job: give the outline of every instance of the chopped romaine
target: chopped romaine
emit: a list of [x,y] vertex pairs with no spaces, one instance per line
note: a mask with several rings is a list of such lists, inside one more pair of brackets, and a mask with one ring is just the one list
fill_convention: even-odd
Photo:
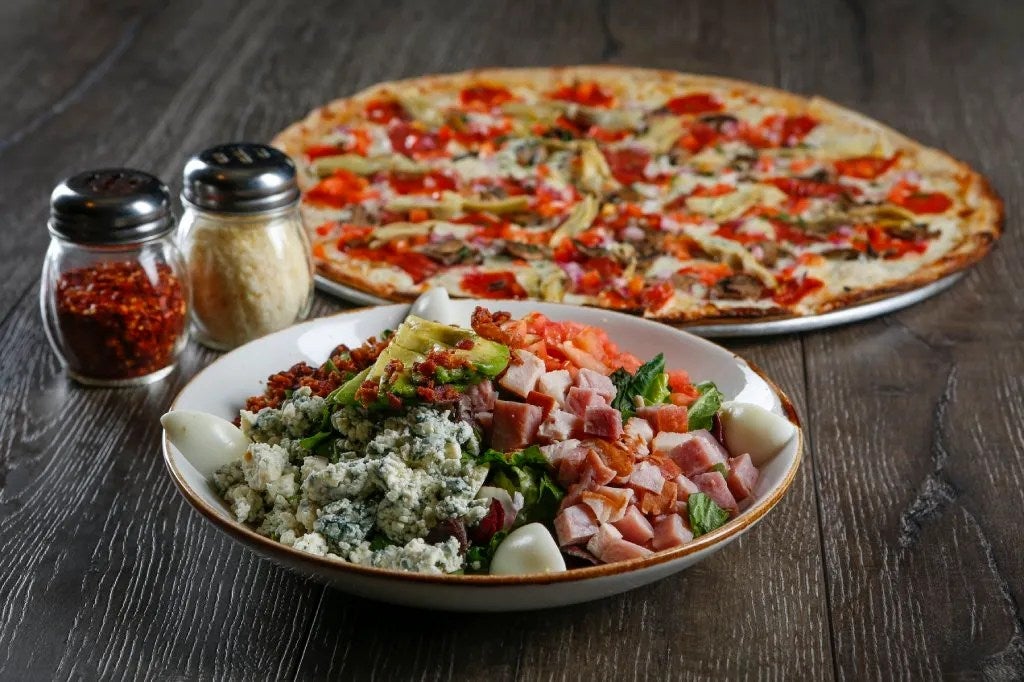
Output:
[[701,492],[690,494],[687,502],[688,512],[691,529],[695,537],[701,536],[714,530],[723,525],[729,518],[728,512],[719,507],[709,496]]
[[694,403],[690,406],[688,414],[688,430],[692,431],[702,429],[711,430],[713,425],[713,417],[719,410],[725,397],[713,382],[705,381],[696,386],[700,395]]

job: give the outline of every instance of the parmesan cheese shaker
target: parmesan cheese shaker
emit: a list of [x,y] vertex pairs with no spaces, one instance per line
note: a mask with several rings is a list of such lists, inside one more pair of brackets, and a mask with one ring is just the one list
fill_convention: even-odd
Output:
[[250,143],[233,143],[210,148],[190,158],[183,171],[182,213],[179,240],[193,289],[192,326],[195,339],[215,350],[227,350],[289,326],[308,315],[313,293],[313,267],[309,244],[298,210],[299,193],[294,164],[281,152],[269,146]]

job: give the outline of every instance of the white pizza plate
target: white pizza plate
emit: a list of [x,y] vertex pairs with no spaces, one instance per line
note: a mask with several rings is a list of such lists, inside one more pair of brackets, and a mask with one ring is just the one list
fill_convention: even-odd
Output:
[[[364,567],[299,551],[269,539],[235,521],[210,484],[165,437],[162,451],[170,477],[185,499],[214,526],[258,554],[302,574],[355,595],[409,606],[458,611],[509,611],[545,608],[582,602],[624,592],[670,576],[708,557],[746,532],[782,499],[795,477],[802,456],[803,432],[799,428],[781,452],[761,468],[752,505],[734,520],[688,544],[634,560],[555,573],[514,576],[433,576]],[[401,324],[410,306],[401,304],[350,311],[306,322],[254,341],[219,358],[196,376],[181,391],[170,409],[202,410],[231,420],[247,396],[262,392],[266,376],[301,361],[319,365],[337,344],[358,345],[368,337]],[[623,348],[644,359],[664,352],[668,367],[687,370],[694,381],[713,380],[728,398],[753,403],[783,415],[799,427],[798,418],[788,398],[755,368],[729,351],[688,333],[637,317],[595,309],[537,302],[458,300],[452,302],[453,319],[466,323],[478,303],[520,315],[536,310],[555,320],[573,320],[602,327]]]
[[[726,338],[781,335],[791,333],[804,332],[839,326],[887,314],[915,304],[950,287],[963,276],[963,271],[945,277],[925,286],[886,298],[818,315],[762,321],[733,323],[729,324],[678,325],[693,334],[710,338]],[[320,290],[359,305],[390,305],[391,301],[330,280],[320,275],[316,275],[316,285]]]

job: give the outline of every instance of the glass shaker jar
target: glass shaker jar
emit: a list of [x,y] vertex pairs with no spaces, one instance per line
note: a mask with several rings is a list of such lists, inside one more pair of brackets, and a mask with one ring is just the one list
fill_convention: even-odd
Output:
[[250,143],[232,143],[208,149],[189,159],[183,171],[183,211],[179,239],[193,290],[192,322],[194,335],[202,344],[217,350],[227,350],[290,325],[308,315],[313,295],[313,265],[310,245],[299,214],[295,166],[287,156],[272,147]]
[[170,195],[166,186],[153,175],[130,169],[105,169],[80,173],[59,184],[51,194],[49,229],[52,239],[43,264],[40,294],[41,313],[49,342],[69,375],[83,385],[130,386],[159,380],[170,372],[186,342],[189,291],[181,257],[173,241],[174,221],[170,211]]

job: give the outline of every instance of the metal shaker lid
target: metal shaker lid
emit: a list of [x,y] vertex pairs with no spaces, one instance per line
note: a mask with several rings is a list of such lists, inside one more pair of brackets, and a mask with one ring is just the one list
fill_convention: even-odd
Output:
[[267,145],[241,142],[217,146],[206,150],[190,158],[184,167],[182,199],[187,202],[205,210],[238,213],[260,212],[286,206],[296,201],[299,195],[294,164],[284,153]]
[[167,187],[153,175],[133,169],[116,168],[86,171],[65,179],[51,193],[49,231],[56,236],[76,243],[103,245],[129,244],[143,241],[166,234],[174,228],[174,222],[170,210],[170,195]]

